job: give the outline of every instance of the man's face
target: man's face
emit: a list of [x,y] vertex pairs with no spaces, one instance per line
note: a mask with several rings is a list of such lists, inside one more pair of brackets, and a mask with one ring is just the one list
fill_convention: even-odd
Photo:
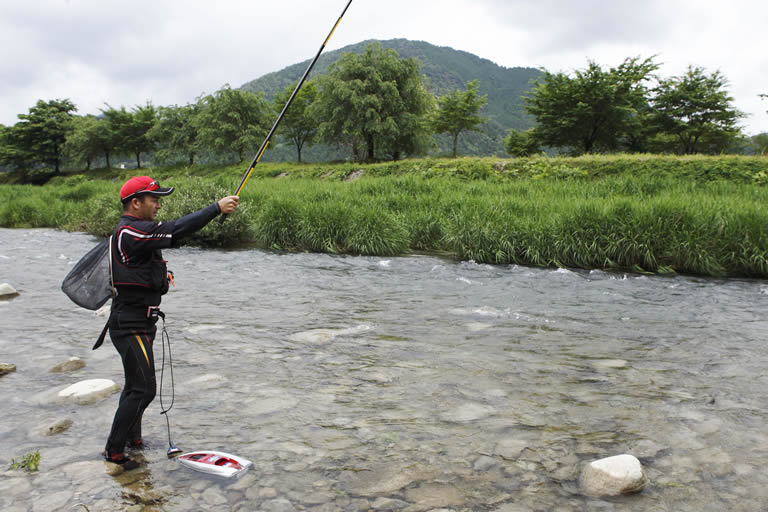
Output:
[[137,199],[140,203],[138,207],[137,216],[143,220],[154,221],[161,206],[160,198],[150,195],[144,195]]

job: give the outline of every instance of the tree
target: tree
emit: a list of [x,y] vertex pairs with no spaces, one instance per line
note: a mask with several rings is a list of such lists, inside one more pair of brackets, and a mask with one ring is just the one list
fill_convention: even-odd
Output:
[[122,105],[119,110],[107,104],[107,108],[101,110],[104,120],[104,128],[99,135],[102,137],[102,146],[104,149],[107,160],[107,167],[110,167],[109,155],[114,153],[123,154],[128,151],[127,136],[131,122],[131,114]]
[[100,124],[104,124],[104,121],[90,115],[74,117],[73,129],[64,146],[64,151],[68,158],[76,162],[86,161],[86,170],[90,170],[93,160],[103,152],[103,147]]
[[179,154],[186,155],[189,165],[193,165],[195,157],[200,150],[200,128],[197,117],[202,107],[202,101],[180,107],[175,105],[167,107],[159,107],[156,122],[148,134],[148,136],[159,148],[156,154],[160,160],[169,161]]
[[755,154],[763,156],[768,156],[768,133],[762,133],[751,137],[750,141],[753,148],[755,152]]
[[20,156],[33,162],[37,162],[54,166],[54,174],[59,174],[63,157],[62,148],[72,127],[73,119],[73,112],[77,110],[74,104],[68,99],[59,99],[46,102],[39,99],[35,106],[30,108],[28,114],[18,114],[20,121],[13,127],[12,138],[16,147],[17,157]]
[[12,168],[19,168],[24,167],[25,163],[31,156],[20,147],[18,140],[18,131],[15,126],[8,126],[0,125],[0,165]]
[[617,149],[638,134],[640,116],[647,108],[647,82],[652,78],[652,74],[659,66],[653,62],[653,57],[640,61],[639,57],[625,59],[620,66],[605,71],[594,62],[590,62],[586,70],[576,70],[574,78],[562,73],[553,74],[545,70],[541,81],[537,81],[529,96],[525,98],[527,111],[535,117],[537,122],[536,132],[540,144],[545,146],[570,148],[573,153],[587,153]]
[[148,135],[155,123],[157,114],[157,109],[149,102],[143,106],[136,106],[132,109],[128,124],[125,126],[124,139],[123,144],[136,156],[137,168],[141,170],[141,154],[151,151],[154,146],[154,142]]
[[354,157],[360,160],[374,161],[378,155],[386,153],[394,159],[398,159],[403,155],[412,155],[422,151],[428,128],[423,121],[432,107],[432,100],[423,85],[420,71],[421,63],[414,58],[402,59],[396,51],[391,49],[383,50],[379,43],[370,43],[361,55],[346,53],[330,67],[328,75],[318,78],[318,98],[313,108],[316,118],[322,120],[318,127],[318,137],[323,141],[330,144],[351,146]]
[[245,150],[255,151],[266,136],[270,128],[271,110],[262,94],[257,94],[242,90],[233,90],[226,84],[222,89],[202,99],[203,106],[197,119],[200,135],[204,145],[221,154],[233,151],[237,154],[239,163],[243,161]]
[[478,81],[474,80],[467,83],[465,92],[457,90],[437,99],[438,107],[432,120],[433,129],[437,133],[448,133],[452,138],[452,154],[455,159],[457,155],[457,141],[461,132],[471,130],[476,132],[479,125],[484,123],[488,120],[476,114],[487,104],[487,95],[478,96]]
[[516,157],[526,157],[534,155],[540,152],[540,148],[538,144],[534,128],[524,131],[519,131],[512,129],[505,140],[505,148],[508,153]]
[[[306,143],[310,147],[313,143],[313,139],[317,132],[317,122],[311,114],[310,107],[317,97],[317,84],[313,81],[307,81],[297,93],[288,109],[285,113],[280,125],[278,131],[292,142],[297,150],[297,161],[302,162],[301,152]],[[276,93],[274,99],[274,105],[277,112],[281,112],[289,99],[296,85],[295,83]]]
[[740,134],[741,130],[737,125],[738,120],[745,115],[730,105],[733,100],[726,91],[727,80],[718,70],[708,76],[701,67],[689,67],[684,75],[662,80],[654,90],[652,123],[661,131],[673,135],[677,138],[677,151],[683,154],[706,153],[716,154],[726,150]]

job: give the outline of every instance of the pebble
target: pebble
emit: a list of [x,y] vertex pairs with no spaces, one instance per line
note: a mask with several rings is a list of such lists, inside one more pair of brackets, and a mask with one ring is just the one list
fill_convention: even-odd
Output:
[[66,431],[71,427],[73,423],[71,419],[67,418],[65,419],[59,420],[48,426],[44,433],[48,436],[54,435],[62,433]]

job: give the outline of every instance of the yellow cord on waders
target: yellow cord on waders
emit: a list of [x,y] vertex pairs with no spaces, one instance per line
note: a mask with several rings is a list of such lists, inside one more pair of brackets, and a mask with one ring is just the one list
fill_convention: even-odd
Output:
[[[258,152],[242,179],[234,194],[239,197],[254,168],[258,163],[260,159],[267,147],[281,120],[321,54],[340,22],[342,18],[351,4],[353,0],[348,0],[347,4],[315,56],[304,73],[285,105],[269,132]],[[223,224],[228,214],[223,214],[219,219],[219,225]]]

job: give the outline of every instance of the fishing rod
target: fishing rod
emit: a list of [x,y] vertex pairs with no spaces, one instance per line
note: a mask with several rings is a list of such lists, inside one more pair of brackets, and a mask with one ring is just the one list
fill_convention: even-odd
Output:
[[[269,132],[249,167],[245,173],[238,187],[233,195],[239,196],[250,176],[254,168],[258,163],[269,143],[283,117],[289,107],[330,39],[353,0],[349,0],[330,32],[322,44],[314,58],[310,63],[282,110]],[[222,225],[228,214],[223,214],[219,220],[219,225]]]

